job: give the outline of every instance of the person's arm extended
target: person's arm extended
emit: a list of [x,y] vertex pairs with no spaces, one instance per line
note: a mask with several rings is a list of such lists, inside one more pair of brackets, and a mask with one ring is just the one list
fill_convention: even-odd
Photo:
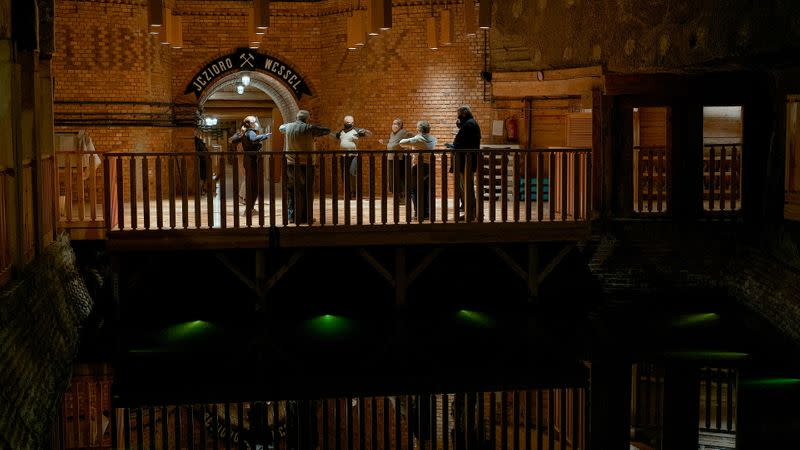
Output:
[[255,136],[250,140],[253,142],[259,142],[267,139],[271,137],[272,133],[271,132],[262,134],[258,134],[254,132]]
[[308,126],[313,136],[322,136],[327,135],[331,133],[331,129],[317,125],[312,125]]
[[401,139],[398,143],[402,145],[407,144],[412,144],[416,143],[423,142],[423,140],[422,136],[418,135],[409,138]]
[[368,137],[372,135],[373,134],[370,130],[361,128],[358,128],[356,129],[358,136],[363,137]]

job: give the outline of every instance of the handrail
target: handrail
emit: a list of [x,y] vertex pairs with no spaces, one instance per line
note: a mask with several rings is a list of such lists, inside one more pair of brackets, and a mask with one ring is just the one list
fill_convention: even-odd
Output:
[[742,159],[743,145],[739,142],[720,142],[722,143],[703,144],[703,207],[705,211],[713,213],[729,213],[741,210],[742,177]]
[[[108,230],[227,228],[286,226],[292,223],[296,211],[300,222],[324,226],[401,224],[585,221],[589,218],[591,179],[591,150],[586,148],[486,149],[461,150],[446,149],[393,151],[381,150],[335,150],[251,153],[218,151],[206,152],[109,152],[100,154],[110,174],[103,182],[104,202],[116,200],[119,207],[111,222],[106,223]],[[254,214],[241,217],[248,205],[239,205],[240,192],[249,190],[255,206]],[[249,175],[259,180],[248,187],[243,182]],[[401,164],[392,164],[392,173],[388,169],[390,159]],[[466,193],[476,192],[476,196],[461,194],[462,186]],[[478,155],[482,163],[472,167]]]

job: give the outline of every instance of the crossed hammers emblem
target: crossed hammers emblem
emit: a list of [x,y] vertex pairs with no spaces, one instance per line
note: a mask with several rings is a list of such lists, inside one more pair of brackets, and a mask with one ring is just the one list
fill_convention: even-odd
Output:
[[254,57],[251,53],[246,53],[248,54],[240,54],[240,58],[242,62],[239,67],[243,68],[245,64],[249,65],[252,69],[254,66],[253,62],[255,58]]

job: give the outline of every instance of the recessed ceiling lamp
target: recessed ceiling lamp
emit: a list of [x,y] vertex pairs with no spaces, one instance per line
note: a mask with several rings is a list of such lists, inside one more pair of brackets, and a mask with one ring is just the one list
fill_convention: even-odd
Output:
[[245,88],[245,86],[241,84],[240,84],[236,86],[236,90],[239,95],[244,94]]

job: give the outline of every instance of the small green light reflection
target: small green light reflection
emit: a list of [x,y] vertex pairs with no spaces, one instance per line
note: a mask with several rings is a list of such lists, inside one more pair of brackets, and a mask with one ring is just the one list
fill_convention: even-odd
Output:
[[496,321],[486,314],[475,311],[467,310],[460,310],[457,316],[464,320],[469,322],[474,325],[484,328],[489,328],[494,326]]
[[717,360],[735,360],[747,358],[750,354],[741,352],[721,351],[673,351],[667,352],[667,356],[684,359],[695,359],[706,360],[710,359]]
[[695,314],[680,315],[677,319],[672,321],[672,325],[678,327],[685,327],[694,326],[711,322],[719,320],[719,315],[715,313],[699,313]]
[[776,377],[772,378],[766,378],[750,379],[742,380],[740,384],[747,386],[759,387],[782,386],[793,385],[800,384],[800,378],[783,378]]
[[142,354],[163,353],[167,350],[164,349],[159,347],[154,347],[152,348],[136,348],[128,350],[129,353]]
[[307,321],[307,327],[310,332],[320,335],[327,336],[334,336],[344,334],[352,330],[353,326],[353,320],[345,317],[328,314],[316,317]]
[[172,342],[187,339],[196,338],[215,330],[216,326],[211,323],[200,320],[182,323],[168,327],[164,332],[165,339]]

